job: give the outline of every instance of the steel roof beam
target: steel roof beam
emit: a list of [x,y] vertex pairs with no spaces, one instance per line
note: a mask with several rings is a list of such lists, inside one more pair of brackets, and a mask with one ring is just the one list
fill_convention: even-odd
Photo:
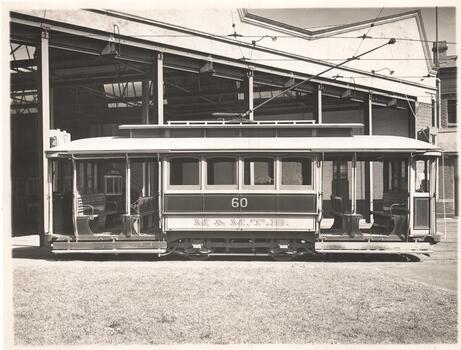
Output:
[[[166,58],[171,54],[187,59],[201,62],[197,71],[209,58],[208,54],[201,52],[195,52],[179,49],[165,44],[159,45],[158,44],[124,36],[121,40],[123,54],[128,56],[119,59],[128,59],[130,58],[126,51],[134,47],[140,49],[139,53],[147,51],[151,57],[153,52],[162,52]],[[56,44],[62,48],[78,50],[83,53],[83,47],[79,50],[78,47],[72,48],[72,39],[61,40],[60,43],[53,43],[53,31],[58,31],[73,37],[79,37],[83,39],[82,42],[89,40],[88,36],[88,32],[92,32],[91,40],[101,42],[98,44],[90,44],[98,46],[98,50],[92,47],[84,49],[95,54],[99,54],[107,44],[109,38],[112,34],[85,28],[86,33],[79,27],[51,21],[48,21],[51,27],[50,46]],[[270,74],[303,80],[306,79],[306,75],[294,74],[285,70],[276,69],[258,64],[251,63],[252,69],[259,72],[264,72]],[[214,66],[219,63],[233,68],[244,69],[248,69],[250,63],[228,59],[224,57],[213,57]],[[30,16],[14,13],[11,20],[18,25],[39,27],[42,24],[35,22],[37,20]],[[343,89],[352,84],[338,81],[333,81],[320,77],[311,81],[314,83],[320,83],[331,86],[336,86]],[[389,92],[383,90],[355,85],[358,91],[389,96]],[[405,84],[415,86],[428,88],[420,84],[406,81]],[[408,98],[402,95],[396,94],[395,98],[404,99]],[[148,59],[146,63],[152,63],[154,60]],[[365,71],[360,74],[367,74]],[[391,77],[386,80],[393,80]],[[168,63],[164,65],[168,68]],[[135,54],[132,58],[137,57]],[[15,36],[12,30],[13,37]]]

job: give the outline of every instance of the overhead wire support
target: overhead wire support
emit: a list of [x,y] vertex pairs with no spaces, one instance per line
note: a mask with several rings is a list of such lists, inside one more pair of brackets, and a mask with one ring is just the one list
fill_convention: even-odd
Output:
[[238,117],[243,118],[247,117],[250,113],[255,111],[276,98],[288,92],[309,81],[318,77],[351,61],[357,60],[361,57],[379,49],[385,46],[395,44],[396,40],[392,38],[386,43],[381,45],[362,53],[358,55],[355,55],[338,64],[331,67],[315,75],[305,79],[293,85],[291,85],[285,89],[279,92],[275,95],[256,106],[254,108],[243,113],[224,113],[218,112],[212,113],[213,116],[218,117]]

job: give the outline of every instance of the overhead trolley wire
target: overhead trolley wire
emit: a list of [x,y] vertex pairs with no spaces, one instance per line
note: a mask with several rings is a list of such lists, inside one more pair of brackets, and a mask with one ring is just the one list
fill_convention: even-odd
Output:
[[351,57],[342,62],[320,72],[315,75],[303,80],[288,87],[280,91],[276,94],[270,98],[259,104],[252,109],[250,109],[243,113],[219,113],[221,112],[212,113],[213,116],[233,115],[241,118],[245,118],[251,113],[280,96],[291,90],[292,90],[305,83],[311,80],[319,77],[326,73],[343,65],[351,61],[360,59],[363,56],[370,53],[375,51],[385,46],[395,44],[396,40],[392,38],[386,43],[378,46],[372,49],[366,51],[356,56]]
[[[416,61],[422,60],[423,61],[432,61],[432,58],[419,58],[415,57],[407,58],[382,58],[379,57],[375,58],[365,58],[360,60],[363,61],[372,61],[376,60],[389,61],[399,61],[403,60]],[[303,61],[307,59],[298,58],[263,58],[257,59],[259,58],[254,58],[253,61]],[[341,61],[346,59],[346,57],[332,58],[323,58],[309,57],[308,59],[311,59],[327,61]]]
[[[144,37],[159,38],[176,38],[199,37],[203,37],[203,34],[130,34],[127,36],[140,38]],[[309,40],[330,39],[358,39],[362,40],[364,36],[346,36],[336,35],[328,36],[327,35],[323,36],[313,37]],[[272,35],[278,39],[305,39],[303,34],[296,35]],[[426,40],[410,38],[405,38],[395,37],[394,39],[401,41],[409,41],[420,42],[435,43],[435,40]],[[251,35],[235,34],[240,38],[247,38],[251,39],[258,38],[268,34],[266,33],[259,35]],[[379,37],[367,36],[367,39],[382,40],[389,40],[393,38],[389,37]],[[208,35],[220,38],[228,38],[234,35],[223,35],[217,34],[207,33]],[[98,34],[89,33],[82,36],[96,36],[100,34]],[[453,45],[457,45],[457,42],[448,42],[447,40],[446,44]]]
[[[382,7],[378,14],[372,22],[369,27],[366,33],[359,37],[363,38],[362,39],[359,44],[355,52],[352,57],[355,57],[357,54],[362,44],[367,37],[368,39],[368,34],[370,31],[373,26],[374,28],[374,24],[376,20],[377,20],[381,13],[384,8],[385,7]],[[342,67],[345,68],[350,61],[349,61]],[[341,69],[340,72],[343,72],[344,70],[345,69]],[[355,81],[354,84],[355,86]]]
[[[141,34],[130,33],[124,35],[126,36],[136,38],[185,38],[202,37],[206,36],[232,40],[229,37],[234,35],[225,35],[208,33],[204,34]],[[427,40],[410,38],[396,37],[381,37],[367,36],[366,39],[375,40],[386,40],[395,39],[399,41],[409,41],[418,42],[435,43],[437,40]],[[314,36],[307,38],[307,40],[334,39],[358,39],[363,40],[363,36],[323,35],[321,36]],[[290,35],[271,35],[278,39],[305,39],[306,35],[301,34],[297,35],[294,34]],[[259,35],[248,35],[236,34],[238,38],[246,38],[251,39],[260,38],[268,33],[263,33]],[[78,34],[79,37],[86,37],[99,36],[102,34],[90,33],[86,33],[84,34]],[[27,36],[34,37],[38,34],[30,33],[23,33],[20,35],[27,37]],[[70,36],[67,33],[53,32],[53,35],[57,35]],[[444,43],[448,45],[457,45],[457,42],[445,41]],[[251,45],[251,42],[245,43]],[[168,29],[173,31],[175,29]],[[242,41],[236,40],[238,42]]]

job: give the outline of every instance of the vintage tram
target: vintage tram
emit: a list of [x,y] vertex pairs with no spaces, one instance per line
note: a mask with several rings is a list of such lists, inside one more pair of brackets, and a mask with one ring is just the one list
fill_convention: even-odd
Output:
[[55,142],[56,146],[47,151],[49,166],[49,188],[53,195],[49,210],[49,240],[53,253],[150,253],[162,255],[174,252],[193,258],[205,258],[211,255],[268,255],[278,259],[288,259],[305,254],[346,252],[351,253],[428,253],[437,240],[435,208],[438,149],[432,144],[409,138],[393,136],[359,135],[362,124],[318,124],[308,121],[284,121],[217,120],[209,121],[170,122],[163,125],[120,125],[120,136],[89,138],[66,142]]

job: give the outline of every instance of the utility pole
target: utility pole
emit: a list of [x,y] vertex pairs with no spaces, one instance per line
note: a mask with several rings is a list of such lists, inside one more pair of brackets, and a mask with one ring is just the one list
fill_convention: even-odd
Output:
[[436,42],[435,59],[435,64],[437,71],[439,67],[439,63],[438,52],[439,54],[438,45],[438,8],[436,5],[435,10],[435,14],[436,32]]

